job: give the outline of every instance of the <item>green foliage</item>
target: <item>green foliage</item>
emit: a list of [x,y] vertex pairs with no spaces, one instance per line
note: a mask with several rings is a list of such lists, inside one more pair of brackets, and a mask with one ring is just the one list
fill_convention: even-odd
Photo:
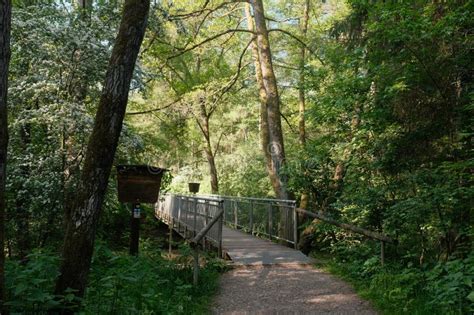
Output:
[[54,281],[58,274],[59,259],[56,255],[49,251],[44,251],[36,250],[27,257],[27,262],[23,263],[19,261],[9,260],[6,261],[6,281],[5,285],[9,295],[7,304],[10,308],[12,312],[40,312],[55,307],[60,303],[57,298],[52,294],[54,287]]
[[[190,251],[184,248],[178,261],[170,261],[161,257],[161,252],[153,246],[147,246],[147,241],[143,241],[141,245],[141,256],[133,257],[123,252],[113,252],[102,242],[98,243],[93,259],[92,268],[87,291],[83,301],[83,309],[80,314],[183,314],[202,314],[207,313],[210,300],[217,287],[218,272],[223,270],[222,263],[215,259],[209,257],[207,265],[200,270],[200,283],[196,288],[192,284],[192,269]],[[12,260],[7,261],[6,277],[7,281],[6,285],[9,295],[9,300],[8,304],[12,313],[43,313],[60,305],[68,305],[75,297],[71,292],[63,296],[56,296],[52,293],[54,288],[54,281],[58,275],[59,257],[51,251],[36,251],[29,256],[26,264]]]
[[[474,198],[472,145],[474,98],[472,72],[474,0],[446,2],[380,1],[311,1],[308,37],[302,38],[299,21],[305,1],[266,1],[275,71],[279,83],[287,163],[282,171],[289,179],[289,190],[297,199],[304,194],[309,196],[309,209],[322,211],[338,220],[381,232],[399,240],[397,245],[387,249],[387,267],[381,268],[378,263],[379,244],[356,237],[326,224],[318,224],[314,234],[312,247],[337,256],[331,268],[356,282],[359,288],[387,313],[472,313],[474,304],[472,242],[474,233],[472,202]],[[171,168],[163,184],[174,191],[187,192],[189,181],[200,181],[202,193],[210,193],[208,160],[205,151],[210,146],[215,157],[221,194],[265,197],[272,196],[259,137],[259,101],[251,50],[246,48],[252,34],[228,30],[246,27],[238,7],[205,0],[160,2],[151,9],[149,27],[133,82],[129,111],[143,114],[127,115],[115,163],[144,163]],[[24,256],[34,247],[57,246],[62,238],[62,217],[75,191],[119,17],[120,4],[98,1],[88,18],[71,7],[50,1],[14,1],[9,97],[11,142],[9,147],[7,237],[11,257]],[[163,260],[156,251],[135,259],[109,250],[125,246],[130,210],[116,200],[116,178],[113,170],[98,233],[108,244],[98,250],[85,303],[87,312],[140,312],[186,313],[198,306],[195,298],[211,294],[215,265],[203,273],[210,286],[197,289],[188,287],[190,273],[185,257],[177,265]],[[46,252],[34,251],[25,265],[9,260],[7,281],[13,309],[23,303],[32,312],[70,298],[51,295],[57,261]],[[299,144],[297,134],[300,86],[306,95],[306,145]],[[301,69],[301,47],[297,41],[275,29],[283,29],[307,41],[306,59]],[[202,134],[202,112],[209,114],[209,140]],[[146,208],[148,226],[152,226],[152,209]]]
[[451,260],[445,263],[438,263],[433,269],[428,272],[427,278],[429,285],[428,290],[433,297],[430,303],[433,307],[447,312],[470,313],[474,312],[474,300],[473,296],[474,288],[474,253],[472,252],[466,259],[457,259]]
[[[474,279],[473,258],[472,254],[466,259],[454,259],[447,262],[440,262],[433,266],[429,265],[418,267],[410,263],[403,265],[392,261],[382,268],[378,255],[374,256],[373,249],[368,251],[366,245],[360,244],[350,246],[347,244],[336,249],[332,248],[332,254],[329,256],[323,252],[314,253],[315,258],[319,261],[319,265],[349,281],[354,285],[360,295],[368,299],[385,314],[467,314],[472,313],[474,303],[469,296],[472,292]],[[356,251],[359,255],[353,255]]]
[[[469,56],[474,43],[466,39],[473,25],[473,1],[442,3],[385,2],[349,1],[350,13],[327,23],[330,36],[318,42],[324,51],[324,64],[312,61],[307,68],[307,86],[310,105],[307,114],[308,130],[312,135],[302,153],[296,154],[296,162],[287,169],[294,192],[310,194],[311,208],[325,212],[338,220],[385,233],[398,240],[398,244],[387,248],[387,267],[381,268],[378,264],[378,246],[374,242],[349,235],[343,231],[318,223],[313,236],[313,247],[336,255],[335,269],[354,281],[382,309],[390,313],[415,313],[466,314],[472,312],[472,252],[473,219],[472,156],[472,77],[466,72],[473,66]],[[336,168],[343,171],[337,175]]]
[[90,278],[90,283],[85,300],[85,313],[97,314],[138,313],[176,314],[205,313],[208,306],[209,299],[216,288],[217,273],[214,268],[203,268],[200,273],[200,284],[197,288],[192,285],[192,269],[190,264],[181,265],[162,259],[160,251],[146,251],[138,257],[132,257],[127,255],[114,253],[104,246],[99,246],[94,257],[93,266],[93,271]]

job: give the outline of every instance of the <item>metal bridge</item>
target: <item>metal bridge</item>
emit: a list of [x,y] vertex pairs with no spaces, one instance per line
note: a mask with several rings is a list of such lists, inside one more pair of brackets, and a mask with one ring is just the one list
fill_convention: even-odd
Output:
[[295,249],[297,242],[297,215],[295,201],[270,199],[234,197],[210,195],[205,196],[168,194],[160,198],[155,209],[155,216],[164,222],[184,238],[191,240],[191,244],[196,248],[195,260],[197,265],[197,248],[199,243],[203,248],[216,247],[220,256],[231,260],[236,265],[311,264],[311,259]]

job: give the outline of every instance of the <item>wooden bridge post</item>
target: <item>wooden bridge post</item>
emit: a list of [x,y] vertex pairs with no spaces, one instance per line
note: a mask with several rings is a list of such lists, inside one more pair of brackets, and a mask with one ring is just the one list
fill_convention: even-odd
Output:
[[197,231],[197,199],[194,198],[193,203],[193,211],[194,215],[193,220],[193,237],[196,236],[197,232],[196,229]]
[[139,251],[139,235],[140,225],[141,211],[141,207],[139,203],[134,203],[132,206],[131,220],[130,241],[129,253],[132,255],[137,256]]

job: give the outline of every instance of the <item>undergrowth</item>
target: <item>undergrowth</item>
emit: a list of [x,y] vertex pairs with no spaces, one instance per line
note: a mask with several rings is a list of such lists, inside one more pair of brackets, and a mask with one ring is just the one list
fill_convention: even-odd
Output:
[[378,255],[364,258],[350,255],[341,256],[336,253],[318,251],[311,254],[317,261],[317,266],[327,270],[352,284],[360,296],[368,300],[383,314],[411,314],[415,315],[452,314],[474,314],[474,293],[473,289],[474,277],[474,252],[464,259],[456,259],[431,265],[417,266],[410,264],[404,266],[398,262],[388,262],[382,268]]
[[[207,257],[205,267],[201,268],[198,287],[192,285],[192,267],[188,247],[182,246],[179,257],[171,261],[164,258],[159,250],[154,250],[143,241],[142,251],[138,257],[129,256],[125,251],[112,251],[103,243],[98,243],[93,259],[91,273],[89,277],[89,284],[83,301],[83,309],[79,314],[200,314],[207,313],[210,300],[217,288],[218,273],[225,268],[221,261],[211,257]],[[30,313],[41,314],[59,305],[70,302],[75,296],[71,293],[59,297],[54,295],[54,282],[58,275],[59,258],[56,253],[46,250],[35,250],[28,258],[28,262],[23,264],[18,261],[8,260],[6,267],[6,285],[8,293],[8,304],[12,313]]]

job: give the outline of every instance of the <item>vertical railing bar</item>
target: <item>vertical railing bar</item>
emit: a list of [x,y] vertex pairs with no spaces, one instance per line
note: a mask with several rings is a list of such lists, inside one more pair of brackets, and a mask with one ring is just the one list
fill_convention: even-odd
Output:
[[273,223],[272,212],[272,205],[270,202],[268,205],[268,234],[271,241],[272,238]]
[[173,238],[172,240],[173,224],[173,220],[171,217],[171,222],[170,222],[171,224],[169,226],[169,246],[168,250],[169,248],[169,254],[171,258],[172,248],[172,244]]
[[296,205],[294,205],[292,209],[293,209],[293,235],[294,247],[297,251],[298,249],[298,216],[296,210]]
[[237,205],[237,201],[235,200],[233,201],[234,205],[234,225],[237,230],[238,227],[238,220]]
[[250,202],[250,217],[249,220],[250,218],[249,226],[250,232],[253,236],[253,212],[254,208],[253,201],[252,199]]
[[[223,258],[222,255],[222,244],[223,226],[223,216],[220,217],[219,224],[217,234],[218,252],[218,256],[219,258]],[[221,206],[223,210],[223,203],[219,203],[219,209]]]
[[193,215],[194,213],[193,222],[193,238],[197,233],[197,203],[197,199],[195,198],[193,198]]
[[224,200],[223,207],[224,210],[223,215],[223,219],[225,223],[226,221],[226,200]]

